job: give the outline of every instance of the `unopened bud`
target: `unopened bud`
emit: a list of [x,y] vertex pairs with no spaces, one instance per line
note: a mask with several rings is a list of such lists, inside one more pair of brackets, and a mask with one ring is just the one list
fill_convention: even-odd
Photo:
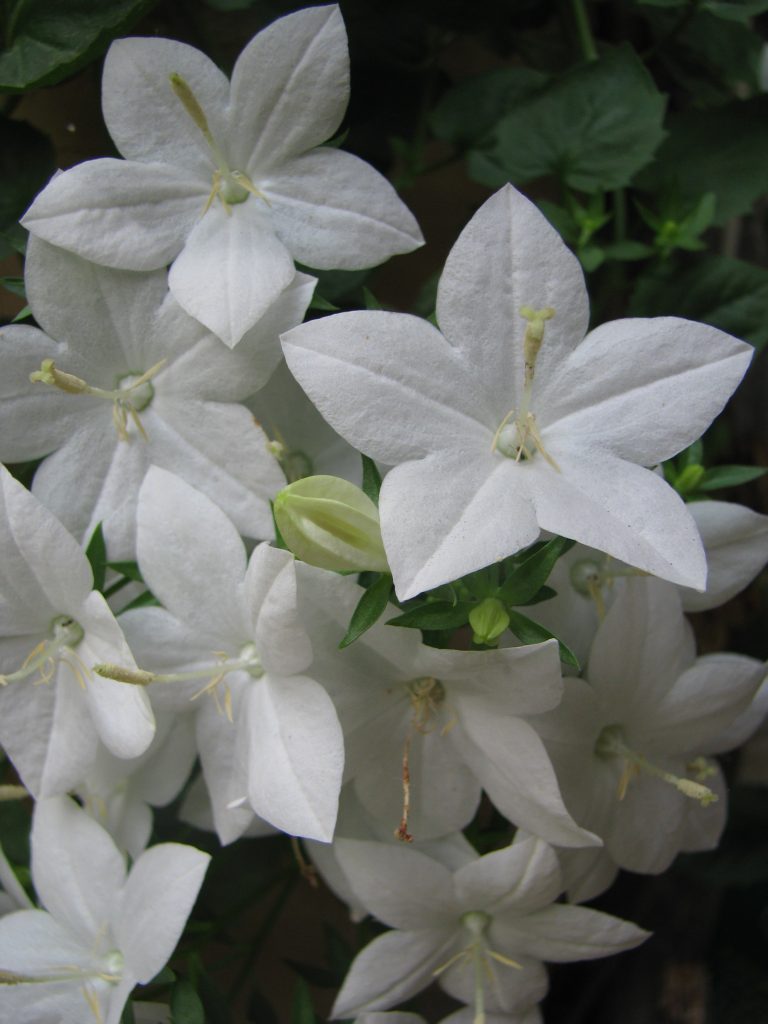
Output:
[[469,612],[469,622],[474,632],[473,639],[474,644],[492,645],[507,628],[509,624],[509,616],[502,602],[496,598],[485,598]]
[[275,520],[284,541],[297,558],[315,566],[335,571],[367,571],[390,572],[382,542],[377,508],[361,489],[343,479],[319,474],[296,481],[279,492],[274,503]]

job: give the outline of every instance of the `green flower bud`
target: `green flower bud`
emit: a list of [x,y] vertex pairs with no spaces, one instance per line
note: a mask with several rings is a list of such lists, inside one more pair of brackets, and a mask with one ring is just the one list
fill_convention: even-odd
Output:
[[278,528],[286,544],[297,558],[315,566],[336,571],[369,571],[390,572],[382,542],[377,508],[361,489],[343,479],[324,475],[317,475],[298,480],[281,490],[275,498],[274,513]]
[[509,616],[502,602],[496,598],[485,598],[469,612],[469,622],[474,632],[473,641],[476,644],[492,645],[509,625]]

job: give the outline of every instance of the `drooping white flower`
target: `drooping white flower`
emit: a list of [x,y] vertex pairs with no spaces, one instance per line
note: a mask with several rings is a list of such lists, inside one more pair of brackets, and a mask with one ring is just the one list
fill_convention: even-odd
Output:
[[[234,353],[187,315],[168,293],[165,272],[138,274],[99,267],[36,239],[30,239],[26,268],[27,298],[42,330],[22,325],[0,328],[0,457],[10,463],[49,455],[36,474],[33,490],[74,535],[85,540],[101,521],[111,560],[134,558],[136,495],[149,464],[168,467],[216,499],[246,536],[265,538],[273,534],[268,500],[285,484],[283,474],[267,447],[267,438],[240,401],[259,389],[280,360],[278,331],[301,321],[312,294],[313,280],[300,274]],[[42,360],[54,360],[46,378]]]
[[153,466],[142,485],[138,513],[138,562],[145,580],[164,607],[137,609],[121,617],[141,667],[174,678],[152,684],[153,701],[178,713],[194,712],[197,742],[219,837],[228,843],[246,831],[254,812],[276,827],[291,834],[329,841],[333,835],[343,764],[343,737],[332,702],[322,686],[304,673],[313,658],[310,642],[297,616],[294,560],[291,554],[263,544],[255,549],[249,561],[237,530],[220,509],[198,491],[166,471]]
[[415,317],[382,312],[344,313],[302,325],[283,337],[288,366],[332,427],[363,452],[395,467],[385,478],[380,500],[382,535],[401,600],[496,561],[535,541],[541,529],[570,537],[665,579],[702,589],[707,571],[696,525],[676,492],[647,468],[684,448],[702,433],[727,400],[748,366],[752,348],[713,328],[676,318],[628,319],[606,324],[584,336],[589,318],[581,266],[534,205],[508,185],[480,208],[451,251],[438,288],[437,317],[443,333]]
[[102,595],[93,590],[93,573],[82,549],[51,513],[4,468],[0,467],[0,681],[0,741],[28,789],[37,797],[66,791],[81,782],[95,759],[99,738],[117,758],[138,758],[150,744],[156,729],[148,696],[136,688],[96,676],[90,670],[95,662],[116,660],[136,668],[124,636]]
[[582,846],[597,842],[594,836],[577,826],[566,812],[548,759],[536,732],[525,717],[556,706],[563,692],[556,641],[521,648],[479,652],[437,649],[423,645],[415,632],[378,623],[343,652],[337,649],[362,590],[352,580],[298,562],[299,610],[314,646],[313,672],[333,698],[344,733],[346,753],[345,778],[353,780],[357,796],[367,811],[405,839],[427,840],[463,828],[473,817],[483,788],[507,818],[557,844]]
[[656,579],[633,579],[618,594],[595,635],[584,679],[566,679],[562,705],[533,720],[552,758],[567,806],[577,821],[604,838],[604,848],[562,853],[570,897],[579,900],[591,898],[609,885],[620,867],[646,874],[664,871],[681,850],[711,849],[716,845],[725,821],[725,786],[719,766],[707,756],[739,743],[759,722],[745,715],[766,673],[765,665],[752,658],[722,653],[696,658],[692,633],[683,615],[677,590]]
[[592,910],[553,903],[564,886],[555,853],[544,841],[527,837],[500,851],[476,859],[452,872],[436,860],[412,849],[356,840],[338,840],[337,856],[357,897],[375,917],[394,929],[375,939],[355,959],[332,1010],[334,1019],[387,1008],[406,1000],[438,977],[445,991],[473,1008],[475,1022],[482,1021],[483,1011],[526,1012],[546,993],[547,979],[541,960],[568,961],[600,957],[637,946],[648,934],[632,924]]
[[337,131],[349,99],[349,64],[345,28],[337,5],[305,9],[275,21],[249,43],[234,66],[231,85],[209,58],[186,44],[166,39],[123,39],[113,44],[105,61],[101,103],[108,130],[125,160],[103,159],[88,161],[54,178],[28,211],[23,222],[32,233],[103,265],[130,270],[152,270],[173,262],[168,283],[179,304],[231,347],[235,346],[295,276],[294,259],[318,269],[361,269],[415,248],[424,242],[417,224],[387,181],[365,162],[339,149],[320,147]]
[[54,797],[37,803],[32,830],[32,878],[43,909],[22,910],[0,918],[0,1017],[15,1024],[86,1024],[119,1024],[124,1004],[135,984],[147,984],[166,963],[175,948],[202,883],[210,856],[196,849],[175,843],[160,844],[144,852],[127,873],[125,860],[107,833],[68,797]]

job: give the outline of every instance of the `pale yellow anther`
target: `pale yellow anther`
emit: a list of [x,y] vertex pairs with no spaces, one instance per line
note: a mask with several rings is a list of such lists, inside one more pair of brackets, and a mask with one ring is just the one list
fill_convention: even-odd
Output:
[[146,686],[156,681],[156,674],[139,669],[133,669],[110,663],[97,663],[91,669],[96,675],[116,681],[132,685]]
[[520,315],[528,322],[525,330],[524,341],[524,352],[526,383],[533,379],[537,355],[544,339],[545,323],[554,317],[556,311],[551,307],[546,307],[540,310],[524,305],[520,310]]
[[179,74],[175,72],[169,75],[169,79],[172,90],[182,104],[192,120],[207,139],[210,135],[210,129],[204,112],[186,80]]

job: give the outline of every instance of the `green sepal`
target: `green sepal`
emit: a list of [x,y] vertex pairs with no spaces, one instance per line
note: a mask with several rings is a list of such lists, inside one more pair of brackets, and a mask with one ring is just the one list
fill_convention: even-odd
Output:
[[580,665],[574,653],[560,640],[544,627],[518,612],[510,609],[508,612],[510,621],[509,628],[514,635],[525,644],[538,644],[550,639],[557,639],[561,661],[580,671]]
[[499,598],[509,605],[518,606],[533,603],[547,580],[558,559],[574,545],[574,541],[563,537],[555,537],[537,550],[515,568],[498,593]]
[[374,461],[366,455],[362,455],[362,489],[366,496],[378,506],[380,492],[382,481],[381,475]]
[[388,604],[392,589],[392,577],[388,574],[381,574],[377,580],[363,593],[352,615],[347,632],[339,644],[339,649],[344,649],[350,645],[375,624],[384,612]]
[[453,605],[447,602],[434,601],[411,609],[387,621],[389,625],[428,630],[434,630],[455,629],[465,625],[468,621],[470,607],[463,603]]
[[104,591],[107,564],[106,555],[106,546],[101,521],[96,526],[87,545],[85,553],[90,564],[93,575],[93,590]]

